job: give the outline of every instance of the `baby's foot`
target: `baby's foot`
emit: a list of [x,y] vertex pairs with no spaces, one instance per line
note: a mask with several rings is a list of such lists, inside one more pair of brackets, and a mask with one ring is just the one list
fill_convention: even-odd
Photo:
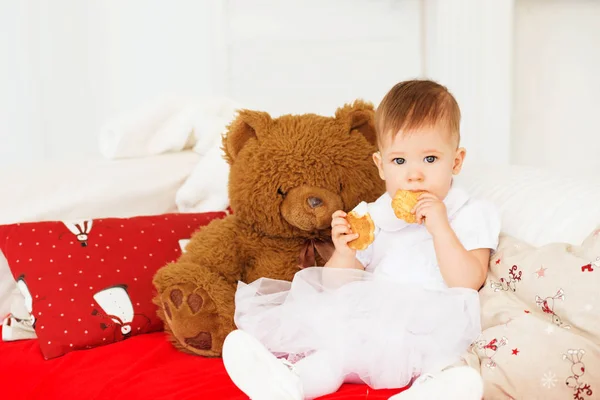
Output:
[[389,400],[405,400],[428,399],[463,400],[481,400],[483,393],[483,382],[480,375],[471,367],[460,367],[450,368],[437,374],[424,376],[416,380],[411,387],[407,390],[391,397]]
[[236,386],[253,400],[302,400],[304,397],[300,379],[293,371],[291,366],[276,357],[270,352],[256,339],[250,335],[240,330],[235,330],[226,337],[223,346],[222,355],[224,364],[229,376]]

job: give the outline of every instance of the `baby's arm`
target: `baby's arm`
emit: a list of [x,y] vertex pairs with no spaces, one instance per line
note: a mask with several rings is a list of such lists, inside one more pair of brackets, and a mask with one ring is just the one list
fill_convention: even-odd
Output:
[[496,249],[500,226],[500,220],[495,209],[488,204],[476,201],[463,207],[451,225],[448,219],[446,207],[444,203],[432,194],[426,193],[419,196],[419,201],[413,210],[417,216],[417,220],[424,223],[433,239],[436,256],[442,277],[448,287],[465,287],[479,290],[486,280],[491,249]]
[[464,287],[479,290],[484,283],[487,276],[488,267],[490,255],[490,249],[476,249],[467,251],[458,238],[452,227],[448,224],[447,228],[438,230],[433,236],[434,246],[438,263],[442,276],[448,287]]
[[334,253],[330,259],[325,265],[325,267],[334,268],[344,268],[364,270],[365,269],[361,262],[354,256],[349,257],[342,254],[335,249]]

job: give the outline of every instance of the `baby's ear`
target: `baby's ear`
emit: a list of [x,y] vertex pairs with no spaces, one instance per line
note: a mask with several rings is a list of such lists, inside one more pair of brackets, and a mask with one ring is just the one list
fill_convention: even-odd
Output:
[[376,145],[375,114],[374,108],[372,104],[361,100],[357,100],[352,104],[347,104],[337,110],[335,114],[335,118],[346,125],[349,133],[356,131],[364,136],[372,145]]
[[261,136],[268,130],[272,120],[269,114],[261,111],[243,110],[239,110],[238,115],[227,128],[227,132],[223,135],[222,142],[222,148],[225,154],[225,158],[231,166],[242,149],[250,139],[255,139],[260,141]]

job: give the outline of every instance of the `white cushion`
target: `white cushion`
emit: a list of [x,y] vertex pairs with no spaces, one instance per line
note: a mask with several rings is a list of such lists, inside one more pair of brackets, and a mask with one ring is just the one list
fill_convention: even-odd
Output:
[[591,231],[600,225],[600,177],[592,172],[586,174],[580,173],[538,169],[533,167],[472,165],[466,164],[464,169],[456,178],[456,183],[467,190],[474,196],[488,199],[497,205],[502,214],[502,231],[537,246],[555,242],[563,242],[579,244],[589,235]]
[[42,163],[25,167],[0,170],[0,185],[3,194],[0,198],[0,224],[52,220],[66,220],[111,217],[127,217],[139,215],[153,215],[177,211],[175,200],[177,191],[198,163],[199,155],[190,151],[148,157],[113,161],[107,160],[91,160],[79,162]]

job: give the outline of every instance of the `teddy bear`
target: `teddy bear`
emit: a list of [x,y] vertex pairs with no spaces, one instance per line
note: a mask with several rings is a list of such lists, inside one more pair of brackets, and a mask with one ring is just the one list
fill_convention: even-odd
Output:
[[373,105],[360,99],[339,108],[332,117],[313,114],[289,115],[272,118],[267,112],[242,109],[229,125],[222,139],[222,150],[230,169],[228,186],[231,214],[208,224],[194,233],[180,258],[158,270],[153,280],[157,293],[153,301],[158,307],[157,314],[162,319],[169,338],[176,348],[188,353],[209,357],[220,357],[224,338],[234,329],[234,297],[238,281],[249,283],[261,277],[290,281],[298,270],[311,266],[323,266],[333,252],[330,227],[333,213],[340,209],[349,211],[362,201],[373,202],[385,191],[372,157],[377,148]]

